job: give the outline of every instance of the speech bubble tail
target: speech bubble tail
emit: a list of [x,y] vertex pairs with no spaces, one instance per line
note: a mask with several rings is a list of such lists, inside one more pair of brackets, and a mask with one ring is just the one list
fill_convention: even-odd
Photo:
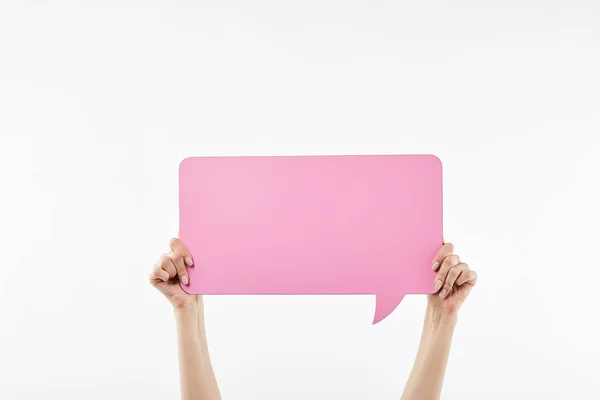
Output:
[[374,317],[373,324],[374,325],[380,322],[393,312],[394,310],[402,300],[405,294],[401,294],[387,295],[378,293],[376,296],[376,308]]

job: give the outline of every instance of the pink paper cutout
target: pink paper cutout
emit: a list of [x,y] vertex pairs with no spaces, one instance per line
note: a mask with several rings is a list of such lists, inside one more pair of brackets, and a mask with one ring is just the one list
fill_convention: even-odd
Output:
[[376,294],[376,309],[373,324],[379,322],[392,312],[406,294],[433,293],[435,273],[431,268],[432,260],[442,243],[442,165],[437,157],[430,155],[379,155],[371,156],[198,157],[185,159],[180,166],[180,237],[194,256],[194,266],[188,268],[190,284],[181,286],[190,294]]

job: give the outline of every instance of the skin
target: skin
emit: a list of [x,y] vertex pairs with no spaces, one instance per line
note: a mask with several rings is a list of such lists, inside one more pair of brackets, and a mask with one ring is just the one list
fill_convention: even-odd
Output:
[[428,296],[428,303],[419,347],[413,367],[401,399],[406,400],[435,400],[440,399],[442,387],[454,331],[457,322],[459,309],[477,282],[477,274],[465,263],[461,262],[459,257],[454,252],[454,245],[447,243],[441,247],[433,261],[432,268],[438,272],[434,282],[437,292]]
[[202,296],[188,294],[181,289],[180,282],[188,283],[188,277],[185,265],[193,266],[193,257],[181,240],[175,238],[170,241],[171,252],[162,255],[154,267],[149,279],[151,284],[163,294],[173,306],[177,329],[178,351],[181,391],[183,400],[220,400],[221,396],[213,370],[208,349],[204,320],[204,309]]
[[[455,254],[453,245],[447,242],[440,249],[433,261],[432,268],[438,272],[434,282],[436,292],[428,296],[428,302],[420,344],[415,361],[401,400],[438,400],[440,396],[454,330],[457,322],[459,309],[476,283],[477,275]],[[179,281],[187,284],[189,278],[185,267],[194,265],[192,256],[181,240],[175,238],[170,241],[171,252],[163,255],[155,265],[149,279],[151,284],[163,294],[173,306],[177,330],[181,392],[183,400],[220,400],[221,397],[210,359],[206,338],[203,303],[202,296],[188,294],[181,289]]]

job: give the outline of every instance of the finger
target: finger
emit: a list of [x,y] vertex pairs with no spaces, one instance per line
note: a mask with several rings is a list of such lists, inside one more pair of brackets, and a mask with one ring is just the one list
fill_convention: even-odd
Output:
[[177,252],[171,252],[168,256],[174,265],[177,271],[177,274],[181,282],[186,285],[188,284],[188,280],[187,271],[184,263],[184,259],[183,255]]
[[165,282],[169,281],[169,274],[157,264],[158,265],[155,265],[152,272],[150,276],[150,282],[154,284],[160,281]]
[[444,258],[439,269],[438,273],[436,277],[434,288],[437,293],[442,287],[445,281],[449,270],[460,262],[458,255],[450,255]]
[[450,255],[452,255],[454,251],[454,246],[450,243],[445,243],[440,249],[434,258],[432,268],[434,271],[438,270],[443,260]]
[[469,271],[468,265],[464,263],[459,263],[449,269],[444,286],[439,295],[443,298],[447,296],[452,290],[457,280],[461,274],[465,271]]
[[460,286],[466,283],[471,283],[469,284],[474,285],[476,283],[477,279],[477,275],[475,271],[470,270],[466,271],[463,271],[463,272],[457,280],[456,285]]
[[174,278],[177,274],[177,270],[173,262],[169,257],[169,254],[163,254],[157,263],[158,266],[165,271],[166,271],[169,276],[169,278]]
[[191,254],[183,242],[178,238],[172,238],[170,241],[170,247],[173,252],[176,252],[181,254],[184,258],[185,263],[188,267],[193,265],[193,259]]

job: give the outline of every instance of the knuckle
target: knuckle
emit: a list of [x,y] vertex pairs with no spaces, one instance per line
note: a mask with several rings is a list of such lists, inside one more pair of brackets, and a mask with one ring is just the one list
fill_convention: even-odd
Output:
[[149,277],[151,280],[154,279],[159,278],[162,276],[163,276],[164,271],[159,267],[161,266],[156,266],[153,270]]
[[171,238],[169,242],[169,246],[172,248],[177,246],[179,239],[177,238]]
[[443,266],[447,269],[449,269],[455,265],[458,264],[459,260],[458,256],[454,255],[450,255],[444,259]]
[[181,273],[185,271],[185,266],[182,255],[176,252],[172,252],[169,256],[172,262],[171,265],[174,265],[174,269],[172,266],[171,268],[179,273]]
[[161,258],[161,262],[158,268],[168,273],[173,270],[173,264],[169,257],[165,255]]
[[448,254],[452,254],[454,251],[454,247],[452,243],[445,243],[443,246]]
[[456,279],[461,272],[462,271],[458,268],[455,267],[451,268],[448,274],[448,279],[452,281],[456,280]]
[[170,263],[170,259],[168,255],[169,254],[163,254],[162,256],[161,254],[159,261],[159,265],[164,266],[169,264]]
[[171,260],[172,259],[176,266],[179,266],[179,264],[183,263],[183,257],[180,253],[176,252],[172,252],[170,255]]

